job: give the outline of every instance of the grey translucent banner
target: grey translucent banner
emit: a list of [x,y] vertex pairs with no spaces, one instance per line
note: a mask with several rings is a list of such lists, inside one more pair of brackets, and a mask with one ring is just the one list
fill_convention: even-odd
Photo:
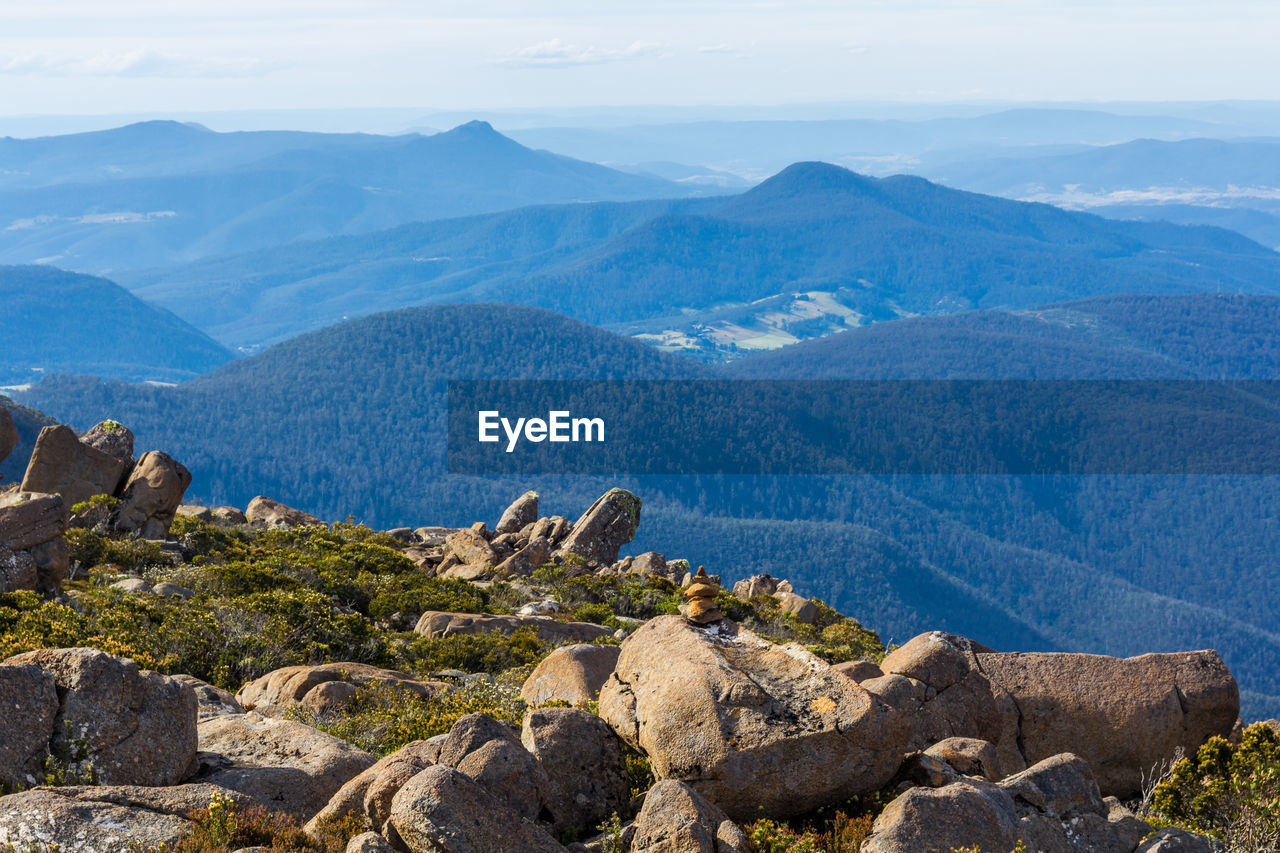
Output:
[[688,474],[1280,474],[1280,381],[719,381],[569,381],[477,380],[449,382],[448,463],[450,473],[484,475],[531,474],[679,475]]

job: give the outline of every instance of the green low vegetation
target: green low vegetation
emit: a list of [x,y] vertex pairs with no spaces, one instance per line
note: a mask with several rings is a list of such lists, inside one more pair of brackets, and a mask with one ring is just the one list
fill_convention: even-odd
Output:
[[1152,791],[1146,817],[1155,824],[1181,827],[1219,839],[1226,853],[1249,853],[1255,851],[1280,849],[1280,734],[1265,722],[1245,728],[1239,744],[1234,746],[1222,737],[1212,737],[1194,754],[1178,761]]

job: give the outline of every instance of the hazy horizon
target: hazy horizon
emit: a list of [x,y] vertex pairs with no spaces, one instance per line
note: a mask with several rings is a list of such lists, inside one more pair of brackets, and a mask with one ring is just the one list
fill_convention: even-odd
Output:
[[162,113],[348,108],[498,111],[529,108],[556,111],[608,104],[616,107],[849,103],[854,102],[992,104],[1065,102],[1273,100],[1278,68],[1273,35],[1280,30],[1280,7],[1255,0],[1204,4],[1137,0],[1107,3],[1060,0],[925,0],[849,3],[822,1],[733,3],[711,0],[599,4],[557,0],[532,11],[508,0],[475,3],[329,0],[302,5],[294,0],[231,1],[209,8],[176,7],[154,0],[123,0],[106,7],[75,0],[0,10],[0,116]]

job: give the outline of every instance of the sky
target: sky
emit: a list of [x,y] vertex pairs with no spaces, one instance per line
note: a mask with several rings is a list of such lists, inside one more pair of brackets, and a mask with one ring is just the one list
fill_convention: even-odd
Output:
[[936,102],[1280,99],[1280,4],[1270,0],[989,0],[780,0],[776,2],[729,2],[725,0],[538,0],[220,0],[216,3],[181,0],[0,0],[0,116],[257,109],[412,108],[452,110],[620,105],[749,105],[871,100]]

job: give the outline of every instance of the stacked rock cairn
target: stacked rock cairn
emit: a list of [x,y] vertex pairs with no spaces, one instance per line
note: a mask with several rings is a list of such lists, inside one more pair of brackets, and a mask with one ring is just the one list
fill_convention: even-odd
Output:
[[682,594],[686,601],[685,616],[689,622],[700,625],[705,625],[723,619],[723,614],[716,605],[716,599],[721,587],[707,575],[703,566],[699,566],[697,572],[689,586],[684,589]]

